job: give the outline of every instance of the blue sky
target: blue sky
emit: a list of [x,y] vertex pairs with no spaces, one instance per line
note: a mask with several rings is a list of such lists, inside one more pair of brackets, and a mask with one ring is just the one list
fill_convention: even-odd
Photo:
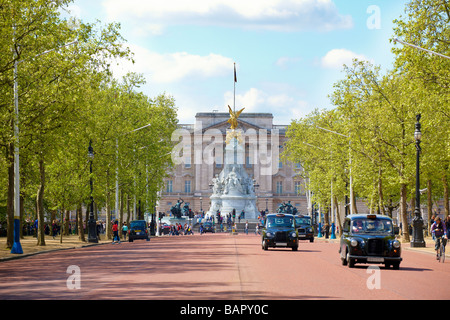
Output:
[[368,60],[386,70],[392,67],[393,57],[389,40],[392,36],[393,20],[403,15],[407,0],[189,0],[75,0],[69,8],[72,14],[86,22],[93,22],[97,19],[104,23],[115,21],[121,24],[121,32],[135,56],[136,64],[122,62],[114,69],[117,78],[129,71],[142,73],[148,83],[140,88],[147,96],[154,97],[164,92],[175,98],[180,123],[194,123],[196,112],[227,111],[227,105],[233,106],[233,62],[237,64],[236,109],[246,107],[245,112],[273,112],[275,124],[289,124],[292,120],[306,115],[316,108],[332,109],[328,96],[333,90],[333,84],[344,77],[341,64],[351,62],[352,56]]

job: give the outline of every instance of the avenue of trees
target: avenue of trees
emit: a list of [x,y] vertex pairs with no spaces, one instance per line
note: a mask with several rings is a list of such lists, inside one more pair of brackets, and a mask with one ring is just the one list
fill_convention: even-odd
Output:
[[[108,224],[115,204],[116,177],[119,182],[120,198],[120,214],[129,209],[135,201],[140,201],[142,209],[153,212],[157,199],[157,191],[161,189],[166,174],[172,166],[170,152],[172,148],[171,135],[177,124],[177,115],[174,100],[165,93],[151,99],[137,90],[145,81],[141,75],[129,73],[120,80],[114,79],[112,71],[114,64],[123,59],[133,60],[133,54],[124,44],[119,24],[84,23],[72,18],[63,18],[62,13],[71,0],[0,0],[0,207],[4,208],[0,215],[0,222],[7,222],[7,247],[11,248],[13,241],[14,202],[14,149],[17,142],[14,135],[14,66],[17,61],[17,73],[19,114],[20,180],[21,214],[22,222],[26,216],[39,221],[37,245],[45,245],[44,230],[44,213],[49,224],[55,218],[68,223],[68,210],[77,210],[78,221],[87,220],[80,209],[89,205],[90,193],[90,179],[93,178],[93,198],[98,209],[106,208]],[[91,141],[94,150],[93,173],[91,177],[88,148]],[[80,229],[84,223],[78,223]],[[64,46],[75,41],[72,45]]]
[[[313,202],[320,205],[323,213],[330,209],[332,194],[335,203],[344,203],[345,195],[350,199],[349,175],[353,176],[353,196],[364,200],[371,211],[391,215],[394,210],[400,209],[404,240],[409,241],[407,213],[407,206],[414,208],[416,172],[416,150],[414,136],[416,115],[421,114],[422,136],[420,163],[421,189],[426,189],[421,198],[421,203],[426,205],[428,212],[436,212],[436,200],[444,200],[444,217],[449,215],[450,143],[450,60],[396,42],[392,50],[395,56],[395,63],[393,69],[382,74],[381,68],[366,61],[354,60],[352,65],[344,67],[342,80],[335,83],[330,99],[335,108],[331,110],[316,110],[305,117],[292,122],[287,133],[289,139],[285,147],[284,157],[294,163],[300,162],[304,169],[300,174],[304,176],[313,195]],[[450,2],[446,0],[411,0],[405,9],[405,15],[396,20],[391,43],[395,38],[450,57]],[[320,128],[333,131],[342,135],[326,131]]]

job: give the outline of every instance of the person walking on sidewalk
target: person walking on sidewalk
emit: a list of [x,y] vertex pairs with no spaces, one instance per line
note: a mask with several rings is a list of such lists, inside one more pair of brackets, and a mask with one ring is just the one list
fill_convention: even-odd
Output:
[[58,225],[56,220],[53,220],[52,227],[52,235],[54,240],[57,235],[58,231]]
[[126,239],[128,228],[126,222],[124,222],[122,228],[122,234],[123,236],[125,242],[126,240]]
[[117,239],[117,243],[120,243],[120,240],[118,232],[119,232],[118,221],[115,221],[112,227],[113,235],[113,243],[116,243],[116,239]]

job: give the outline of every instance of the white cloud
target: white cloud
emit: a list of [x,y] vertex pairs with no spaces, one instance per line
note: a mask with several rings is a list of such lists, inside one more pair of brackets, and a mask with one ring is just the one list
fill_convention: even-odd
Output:
[[[240,109],[245,108],[245,112],[258,112],[258,107],[265,103],[267,99],[267,94],[262,91],[255,88],[252,88],[243,94],[236,94],[236,109]],[[233,92],[229,91],[224,94],[225,105],[228,105],[233,108]]]
[[340,14],[336,6],[332,0],[263,0],[253,1],[231,0],[168,0],[162,1],[124,0],[103,0],[103,5],[110,20],[128,21],[139,26],[150,21],[154,25],[188,25],[240,27],[259,29],[285,31],[293,31],[311,29],[325,31],[350,28],[354,25],[351,16]]
[[[243,94],[236,94],[236,110],[246,107],[244,112],[269,112],[277,115],[274,121],[278,124],[290,124],[292,119],[298,119],[309,113],[313,108],[305,101],[297,99],[284,93],[274,94],[269,94],[259,89],[252,88]],[[233,92],[229,91],[224,94],[225,105],[229,105],[233,108]]]
[[326,54],[321,60],[321,65],[326,68],[335,69],[342,69],[344,64],[348,66],[352,65],[353,58],[354,59],[370,61],[367,57],[361,54],[357,54],[349,50],[345,49],[333,49]]
[[135,65],[130,62],[121,62],[118,67],[114,67],[114,72],[116,77],[120,77],[124,75],[128,72],[132,72],[143,73],[148,82],[155,83],[171,83],[178,82],[187,78],[192,77],[208,78],[228,75],[233,65],[233,60],[218,54],[211,53],[205,56],[195,55],[184,52],[178,52],[165,54],[157,53],[136,45],[128,45],[134,54]]

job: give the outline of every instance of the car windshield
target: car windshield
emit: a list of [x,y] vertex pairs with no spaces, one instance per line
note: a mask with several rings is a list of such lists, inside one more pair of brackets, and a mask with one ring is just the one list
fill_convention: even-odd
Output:
[[302,224],[305,225],[303,224],[311,225],[311,219],[308,217],[296,217],[295,220],[296,220],[296,224],[298,225]]
[[361,219],[356,219],[351,222],[351,229],[352,233],[357,233],[361,234],[368,233],[392,233],[393,229],[392,221],[385,219],[379,219],[359,218]]
[[267,218],[266,226],[269,227],[294,227],[294,221],[293,217],[289,216],[272,216]]
[[130,226],[130,228],[132,228],[139,229],[137,228],[145,229],[145,222],[143,221],[131,221]]

